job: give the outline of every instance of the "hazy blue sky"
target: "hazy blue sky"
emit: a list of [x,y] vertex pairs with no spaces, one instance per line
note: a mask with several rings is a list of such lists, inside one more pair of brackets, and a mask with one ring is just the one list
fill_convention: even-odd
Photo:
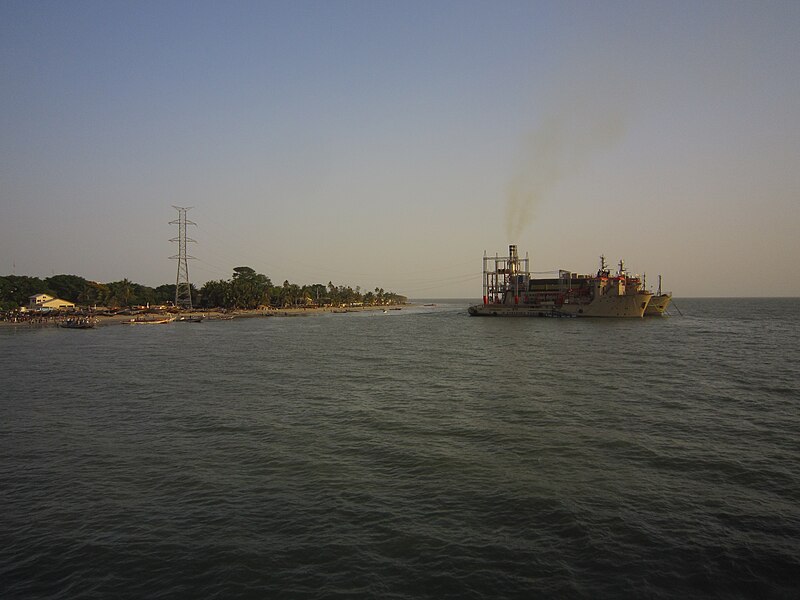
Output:
[[383,2],[3,1],[0,5],[0,274],[75,274],[103,282],[127,277],[150,286],[175,281],[174,205],[193,206],[190,275],[194,283],[230,277],[232,267],[247,264],[278,282],[352,284],[369,289],[379,286],[414,297],[479,297],[482,253],[506,253],[509,242],[530,253],[533,270],[595,271],[600,253],[654,279],[659,272],[676,295],[800,295],[800,1],[584,2]]

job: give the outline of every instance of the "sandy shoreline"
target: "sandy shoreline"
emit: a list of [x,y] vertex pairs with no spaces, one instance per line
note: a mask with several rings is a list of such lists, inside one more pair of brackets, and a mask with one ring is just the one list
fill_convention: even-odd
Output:
[[[218,321],[251,318],[280,317],[296,317],[311,316],[335,313],[343,313],[377,311],[396,311],[411,307],[411,303],[399,306],[337,307],[305,308],[295,308],[240,310],[221,311],[217,310],[198,310],[167,314],[163,313],[144,313],[134,316],[128,315],[96,316],[96,326],[118,325],[136,318],[155,320],[169,316],[182,317],[195,317],[202,316],[204,321]],[[58,325],[58,320],[67,317],[67,315],[56,317],[46,317],[42,322],[30,321],[17,322],[7,321],[0,321],[0,327],[21,327],[28,328],[53,327]]]

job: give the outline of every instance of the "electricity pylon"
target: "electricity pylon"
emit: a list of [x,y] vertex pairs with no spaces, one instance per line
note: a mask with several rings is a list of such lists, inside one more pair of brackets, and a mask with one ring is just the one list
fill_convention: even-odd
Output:
[[179,233],[178,237],[170,239],[171,242],[178,242],[179,246],[179,254],[169,258],[172,259],[177,259],[178,263],[176,284],[175,301],[175,306],[192,309],[191,287],[189,279],[187,260],[195,258],[187,254],[187,242],[195,242],[197,241],[187,237],[187,226],[197,224],[186,219],[186,212],[193,207],[180,207],[172,205],[178,212],[178,219],[169,222],[169,224],[177,224]]

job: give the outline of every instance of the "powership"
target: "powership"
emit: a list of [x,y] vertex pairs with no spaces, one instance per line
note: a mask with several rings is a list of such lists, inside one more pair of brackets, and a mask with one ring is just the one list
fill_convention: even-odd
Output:
[[[603,256],[600,257],[600,267],[595,274],[586,275],[560,269],[556,278],[533,278],[530,274],[528,257],[520,258],[516,245],[510,245],[508,256],[483,256],[483,302],[469,307],[468,311],[471,316],[522,317],[581,317],[640,318],[644,316],[653,296],[652,292],[645,290],[640,277],[627,272],[621,259],[617,272],[612,274]],[[651,311],[655,314],[663,314],[664,309]]]

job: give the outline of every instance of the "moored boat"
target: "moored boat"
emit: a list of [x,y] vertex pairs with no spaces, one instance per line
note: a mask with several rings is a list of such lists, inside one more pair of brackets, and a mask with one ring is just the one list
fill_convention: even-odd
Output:
[[94,328],[96,322],[95,319],[87,317],[71,317],[59,322],[59,327],[70,329],[89,329]]
[[165,324],[173,322],[175,319],[174,317],[170,317],[161,319],[150,319],[140,317],[134,318],[127,321],[122,321],[122,324],[136,325],[145,324]]
[[193,315],[191,316],[182,316],[176,319],[177,322],[198,323],[203,321],[205,315]]
[[649,303],[645,312],[645,316],[662,316],[666,314],[667,309],[671,303],[672,297],[672,293],[662,293],[661,286],[661,277],[659,274],[659,280],[658,289]]

